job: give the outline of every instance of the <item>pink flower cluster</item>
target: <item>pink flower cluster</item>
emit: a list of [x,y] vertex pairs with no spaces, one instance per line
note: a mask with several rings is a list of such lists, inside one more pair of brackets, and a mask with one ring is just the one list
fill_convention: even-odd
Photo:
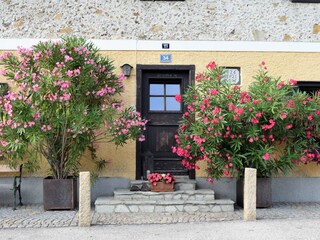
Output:
[[[256,81],[252,83],[247,91],[242,91],[239,86],[228,86],[220,84],[221,68],[217,66],[215,62],[211,62],[206,66],[208,71],[203,73],[199,73],[196,78],[199,83],[182,97],[187,107],[187,112],[185,112],[176,137],[176,145],[171,150],[182,158],[182,164],[189,169],[198,169],[197,161],[207,161],[207,171],[211,179],[218,178],[222,176],[230,177],[242,173],[243,167],[257,167],[259,176],[264,174],[268,176],[284,169],[291,169],[294,164],[308,162],[308,159],[320,159],[320,155],[315,154],[313,150],[306,150],[307,152],[300,152],[306,142],[310,149],[316,147],[320,133],[320,106],[320,100],[319,93],[311,97],[305,94],[294,92],[292,86],[296,85],[297,81],[292,79],[287,83],[278,78],[270,77],[266,71],[267,67],[265,61],[260,64],[261,69],[255,77]],[[276,149],[281,149],[278,154]],[[176,100],[181,101],[180,97]]]
[[154,185],[157,185],[158,182],[163,182],[167,184],[171,183],[176,181],[176,178],[174,177],[169,173],[164,174],[156,173],[151,173],[150,175],[149,173],[148,180],[149,182]]
[[[116,144],[124,144],[126,140],[139,138],[140,141],[144,141],[145,137],[142,133],[146,126],[147,121],[142,118],[138,112],[124,109],[122,104],[118,104],[118,95],[123,92],[125,76],[121,75],[117,76],[112,72],[114,68],[111,61],[99,55],[91,44],[86,44],[82,41],[69,38],[58,42],[52,42],[40,43],[29,49],[19,47],[16,54],[6,52],[0,56],[0,64],[3,68],[0,72],[5,78],[17,86],[16,91],[10,92],[5,96],[0,96],[0,136],[1,140],[0,149],[0,154],[13,159],[23,158],[28,148],[46,151],[49,147],[58,148],[69,153],[60,153],[68,159],[71,149],[80,149],[71,154],[77,155],[74,159],[78,158],[86,148],[91,149],[91,142],[112,137]],[[52,146],[56,144],[63,144],[67,142],[70,147]],[[95,135],[96,130],[104,128],[99,137]],[[108,127],[102,128],[103,124]]]
[[59,86],[61,91],[67,91],[67,89],[71,86],[71,82],[66,80],[61,80],[54,82],[54,86]]
[[115,94],[116,90],[115,88],[110,87],[109,88],[107,84],[106,86],[96,92],[96,95],[101,97],[108,94],[112,95]]
[[[136,132],[143,131],[146,129],[146,125],[148,121],[142,118],[139,112],[135,112],[131,111],[124,116],[120,118],[115,120],[112,125],[108,126],[111,131],[112,129],[112,134],[115,139],[119,139],[126,138],[136,133]],[[140,135],[138,139],[139,141],[143,141],[145,140],[145,136],[144,135]]]

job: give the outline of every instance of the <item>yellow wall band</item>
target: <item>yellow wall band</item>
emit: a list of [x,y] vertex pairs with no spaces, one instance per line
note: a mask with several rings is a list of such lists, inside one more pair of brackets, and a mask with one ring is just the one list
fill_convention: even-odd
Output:
[[[170,51],[172,55],[172,63],[169,65],[195,65],[196,69],[196,73],[204,71],[207,63],[213,60],[221,66],[240,67],[241,71],[241,85],[244,87],[252,81],[252,77],[257,72],[259,63],[266,61],[268,65],[270,75],[277,76],[281,76],[283,81],[288,81],[290,78],[301,81],[320,81],[320,50],[316,52],[304,52],[290,51],[286,52],[282,51],[279,52],[275,51]],[[114,65],[119,74],[121,70],[120,68],[124,63],[128,63],[134,67],[132,74],[125,82],[125,92],[123,95],[123,99],[126,106],[136,105],[136,64],[160,64],[160,53],[166,53],[168,51],[146,50],[147,51],[127,50],[100,51],[102,54],[107,56],[114,61]],[[101,175],[105,177],[124,177],[134,179],[136,170],[136,155],[135,142],[133,141],[121,148],[116,149],[112,144],[101,144],[98,150],[98,156],[111,161]],[[320,168],[313,164],[300,167],[289,176],[294,177],[320,177]],[[86,161],[84,161],[85,155],[82,163],[81,170],[91,170],[93,166]],[[44,162],[43,167],[36,175],[41,176],[47,175],[47,169]],[[197,172],[197,177],[206,177],[205,172],[201,170]],[[5,81],[2,77],[0,81]]]

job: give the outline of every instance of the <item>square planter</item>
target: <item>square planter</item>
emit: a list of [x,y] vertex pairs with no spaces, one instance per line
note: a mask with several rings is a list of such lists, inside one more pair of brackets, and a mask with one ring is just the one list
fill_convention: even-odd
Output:
[[52,177],[48,177],[43,180],[43,200],[44,210],[66,210],[64,209],[71,210],[77,208],[77,181],[75,178],[59,179],[53,179]]
[[[272,190],[271,188],[272,178],[257,178],[257,182],[256,203],[256,207],[259,208],[270,208],[272,205]],[[244,180],[240,178],[237,182],[237,198],[236,202],[238,206],[243,207],[243,198],[244,184]]]

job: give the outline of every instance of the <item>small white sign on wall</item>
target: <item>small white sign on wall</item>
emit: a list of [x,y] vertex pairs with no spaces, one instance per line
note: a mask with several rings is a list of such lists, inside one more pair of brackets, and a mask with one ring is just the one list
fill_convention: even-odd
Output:
[[238,67],[226,67],[224,70],[224,72],[222,78],[222,82],[234,85],[239,85],[241,84],[240,73],[240,68]]

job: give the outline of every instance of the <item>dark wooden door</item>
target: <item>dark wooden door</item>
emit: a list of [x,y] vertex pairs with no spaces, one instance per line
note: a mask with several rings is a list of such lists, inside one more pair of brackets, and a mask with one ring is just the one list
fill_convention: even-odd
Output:
[[176,101],[175,98],[176,94],[182,95],[193,80],[194,70],[194,66],[148,66],[138,65],[138,89],[138,110],[140,110],[144,118],[148,119],[147,129],[145,133],[146,141],[138,145],[137,154],[137,178],[146,177],[147,171],[163,173],[170,173],[174,175],[187,175],[194,179],[194,172],[188,170],[182,166],[180,157],[172,153],[172,148],[175,144],[175,135],[177,132],[179,122],[185,109],[184,104]]

